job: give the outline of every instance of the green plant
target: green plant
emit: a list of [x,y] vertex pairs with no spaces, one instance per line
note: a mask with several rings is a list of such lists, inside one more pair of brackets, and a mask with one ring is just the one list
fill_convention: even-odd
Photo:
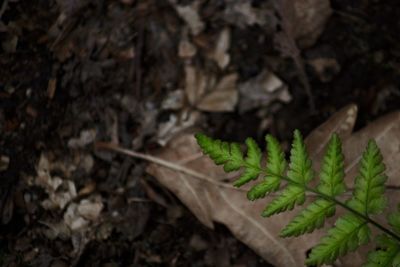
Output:
[[[359,174],[355,179],[354,190],[347,189],[344,180],[344,158],[340,139],[337,134],[333,134],[328,144],[319,175],[319,182],[317,186],[309,185],[316,175],[312,168],[312,163],[309,157],[301,133],[296,129],[290,153],[289,165],[285,160],[285,156],[278,141],[271,135],[266,136],[267,151],[265,167],[262,163],[262,152],[256,142],[250,138],[246,139],[247,153],[243,154],[240,144],[236,143],[230,143],[210,138],[203,134],[197,134],[196,139],[203,152],[209,156],[216,164],[223,165],[225,172],[242,170],[240,177],[234,182],[235,186],[239,187],[261,176],[264,178],[252,187],[247,194],[248,200],[254,200],[262,198],[273,191],[279,193],[264,209],[262,216],[268,217],[278,213],[293,209],[297,205],[304,205],[307,193],[313,194],[314,200],[309,204],[282,229],[280,233],[282,237],[297,236],[312,232],[316,229],[323,227],[325,220],[335,214],[337,205],[348,211],[336,220],[335,224],[312,250],[306,261],[307,265],[319,265],[332,263],[339,257],[356,250],[360,246],[369,242],[372,237],[370,226],[377,227],[382,233],[376,237],[376,250],[370,252],[364,266],[400,266],[400,212],[391,212],[388,218],[389,228],[375,221],[374,216],[383,212],[387,206],[387,201],[384,195],[386,176],[384,172],[385,168],[380,151],[374,140],[370,140],[359,162]],[[347,201],[342,201],[338,198],[348,191],[352,194]]]

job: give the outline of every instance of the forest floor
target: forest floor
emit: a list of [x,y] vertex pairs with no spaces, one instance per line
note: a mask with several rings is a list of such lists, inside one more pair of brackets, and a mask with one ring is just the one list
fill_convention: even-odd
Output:
[[[235,238],[225,226],[217,224],[213,230],[206,227],[169,191],[145,171],[148,162],[108,152],[96,151],[95,142],[105,141],[148,154],[159,149],[183,132],[195,128],[222,139],[242,142],[249,135],[262,144],[265,133],[272,133],[287,146],[295,129],[300,129],[306,135],[342,107],[351,103],[358,104],[357,130],[373,120],[400,107],[400,5],[399,1],[332,0],[329,7],[315,7],[320,15],[307,22],[294,20],[286,6],[281,11],[269,0],[219,0],[215,1],[197,0],[108,0],[94,1],[59,0],[39,1],[3,0],[0,6],[0,157],[0,266],[221,266],[270,266],[264,260]],[[299,32],[303,24],[310,23],[312,30]],[[321,26],[312,24],[322,20]]]

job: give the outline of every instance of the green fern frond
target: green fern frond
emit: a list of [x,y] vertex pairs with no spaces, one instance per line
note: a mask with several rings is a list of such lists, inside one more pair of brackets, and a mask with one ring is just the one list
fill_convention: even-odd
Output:
[[215,164],[220,165],[224,164],[224,171],[229,172],[234,171],[240,169],[243,165],[244,160],[242,152],[239,144],[235,143],[230,143],[219,140],[215,140],[201,133],[195,135],[198,143],[204,153],[208,155],[213,160]]
[[203,134],[196,134],[195,136],[199,145],[204,153],[210,156],[211,159],[218,165],[223,165],[226,172],[230,172],[245,168],[239,179],[235,182],[234,186],[240,186],[258,177],[262,170],[261,165],[262,154],[260,149],[257,144],[253,139],[249,138],[246,139],[246,144],[248,149],[246,159],[244,157],[239,144],[235,143],[230,143],[210,138]]
[[324,263],[331,263],[336,260],[340,256],[342,256],[368,242],[370,238],[370,230],[368,227],[366,222],[353,214],[348,214],[339,218],[336,222],[335,226],[329,230],[327,236],[324,237],[317,246],[313,248],[309,256],[306,261],[306,264],[311,265],[320,265]]
[[383,159],[379,149],[374,141],[370,140],[360,162],[359,174],[356,178],[355,183],[355,188],[353,192],[353,198],[349,201],[348,205],[359,212],[368,216],[372,214],[378,214],[382,212],[386,206],[387,201],[384,195],[385,186],[384,185],[387,179],[386,175],[384,173],[385,167],[383,163]]
[[310,181],[313,179],[314,173],[312,169],[312,163],[308,155],[303,138],[299,130],[294,130],[294,138],[292,146],[290,158],[289,169],[287,176],[291,181],[298,183],[305,186]]
[[346,191],[346,186],[344,180],[344,156],[342,152],[340,139],[337,134],[333,134],[328,144],[327,151],[324,156],[320,174],[320,182],[317,188],[318,191],[326,195],[333,197],[340,195]]
[[[382,234],[376,238],[377,248],[376,250],[369,253],[367,261],[364,267],[382,267],[391,266],[400,267],[400,245],[399,241],[390,236],[386,234]],[[396,233],[400,233],[400,212],[396,211],[388,215],[388,222],[391,227]]]
[[[334,134],[331,138],[328,145],[327,151],[324,157],[320,175],[320,182],[317,188],[319,192],[331,197],[334,197],[343,193],[346,189],[344,181],[344,157],[341,150],[341,143],[337,134]],[[298,214],[281,232],[281,236],[285,237],[294,236],[298,236],[303,234],[312,232],[314,230],[323,226],[326,218],[334,215],[336,203],[330,200],[319,198]]]
[[287,163],[285,159],[285,155],[277,139],[273,137],[274,136],[268,134],[266,137],[267,151],[267,175],[270,176],[278,176],[278,178],[281,178],[285,171],[287,166]]
[[266,135],[267,152],[267,156],[266,169],[267,174],[261,182],[250,189],[247,195],[249,200],[253,200],[265,197],[265,195],[271,192],[276,191],[280,188],[281,178],[284,174],[286,169],[287,164],[284,153],[278,141],[271,135]]
[[281,194],[272,201],[265,209],[261,215],[267,217],[288,210],[292,210],[296,204],[299,205],[303,204],[305,200],[305,188],[308,182],[312,179],[314,174],[312,168],[312,164],[307,152],[302,136],[298,130],[295,130],[293,143],[291,151],[289,169],[287,175],[288,178],[291,183],[284,189]]
[[323,226],[326,218],[335,215],[335,203],[333,202],[322,199],[319,199],[312,203],[305,209],[299,214],[286,226],[282,230],[280,234],[282,237],[297,236],[302,235],[306,233],[310,233],[316,229]]
[[400,234],[400,212],[398,211],[396,212],[392,212],[394,213],[389,214],[388,218],[388,222],[391,227],[396,233]]
[[278,197],[277,197],[268,205],[267,206],[262,213],[263,218],[264,217],[268,217],[281,212],[288,210],[292,210],[296,204],[299,205],[303,204],[305,200],[305,190],[302,188],[298,186],[294,185],[288,185],[282,192]]
[[257,178],[261,172],[262,171],[261,167],[262,153],[257,143],[251,138],[247,138],[245,142],[247,146],[248,150],[247,152],[247,156],[244,161],[244,165],[245,169],[241,176],[234,182],[234,186],[239,187],[248,182]]
[[263,181],[262,181],[254,186],[249,190],[247,194],[247,198],[252,201],[253,201],[260,198],[264,198],[268,193],[273,192],[278,190],[281,182],[281,179],[276,177],[277,176],[266,176]]
[[394,266],[400,267],[400,211],[389,214],[388,221],[391,229],[375,221],[371,216],[383,212],[387,205],[387,201],[384,195],[385,183],[387,178],[384,173],[385,167],[383,163],[383,159],[378,147],[374,141],[369,141],[360,161],[359,166],[359,173],[355,180],[355,186],[353,190],[351,199],[343,203],[338,197],[346,191],[346,186],[344,180],[344,158],[339,137],[335,133],[331,138],[321,167],[319,184],[313,189],[309,184],[315,175],[301,134],[296,129],[290,153],[289,169],[285,175],[287,165],[284,154],[277,140],[270,135],[266,135],[267,147],[267,157],[266,168],[261,168],[261,151],[253,139],[246,139],[247,153],[245,158],[239,145],[211,139],[202,134],[196,135],[197,140],[203,151],[211,157],[216,164],[223,164],[226,171],[243,170],[241,177],[235,182],[235,186],[240,186],[261,175],[265,176],[262,181],[251,188],[247,195],[250,200],[261,198],[271,192],[279,190],[282,180],[287,182],[281,193],[268,204],[262,214],[267,217],[284,211],[293,209],[296,205],[302,205],[306,199],[306,192],[313,193],[316,200],[303,209],[281,232],[281,236],[297,236],[311,232],[323,226],[326,218],[334,215],[338,204],[349,212],[338,218],[334,226],[329,229],[326,236],[322,238],[319,244],[314,247],[306,261],[307,265],[320,265],[326,263],[331,263],[339,257],[357,249],[361,245],[367,243],[371,238],[370,224],[383,232],[377,239],[377,249],[369,253],[365,266],[370,267]]
[[398,241],[384,234],[377,237],[377,241],[376,241],[378,248],[374,251],[369,253],[368,256],[367,263],[363,267],[387,267],[391,266],[396,267],[400,267],[400,245]]

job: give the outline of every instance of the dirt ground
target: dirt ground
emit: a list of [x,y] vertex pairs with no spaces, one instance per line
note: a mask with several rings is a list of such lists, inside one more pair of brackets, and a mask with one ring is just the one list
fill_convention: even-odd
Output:
[[[99,141],[117,142],[120,146],[150,154],[172,140],[174,135],[194,127],[220,138],[236,141],[252,136],[262,143],[265,133],[271,133],[287,144],[296,128],[300,129],[305,135],[346,104],[357,103],[359,111],[356,128],[360,128],[376,118],[400,107],[400,48],[399,31],[400,2],[393,0],[332,0],[330,15],[314,42],[303,45],[295,38],[301,55],[297,57],[276,45],[278,32],[285,32],[282,16],[270,0],[194,0],[169,1],[165,0],[29,0],[2,0],[0,12],[0,164],[0,266],[217,266],[271,266],[237,240],[220,224],[213,231],[202,225],[174,195],[159,184],[155,178],[145,172],[147,162],[95,149],[94,144]],[[267,70],[283,84],[262,97],[244,91],[235,99],[237,88],[246,88],[246,81],[258,82],[257,78]],[[188,85],[198,86],[205,78],[207,86],[220,88],[223,80],[227,83],[222,99],[209,97],[209,102],[193,100]],[[236,6],[239,2],[249,10],[240,14]],[[311,107],[307,84],[316,108]],[[185,124],[188,114],[193,117]]]

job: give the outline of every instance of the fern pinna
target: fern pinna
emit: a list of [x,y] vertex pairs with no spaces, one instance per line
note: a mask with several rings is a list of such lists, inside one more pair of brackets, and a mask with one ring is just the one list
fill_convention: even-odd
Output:
[[265,166],[262,166],[262,153],[256,142],[250,138],[246,139],[247,152],[244,157],[240,144],[215,140],[203,134],[197,134],[196,138],[201,149],[217,164],[223,166],[226,172],[236,171],[242,169],[242,173],[233,185],[239,187],[261,176],[262,180],[253,186],[248,192],[247,196],[250,201],[262,198],[272,192],[277,192],[277,196],[264,209],[262,216],[268,217],[287,210],[291,210],[297,205],[304,205],[306,198],[306,193],[313,193],[315,201],[309,204],[282,229],[280,235],[284,237],[297,236],[312,232],[323,226],[326,219],[334,215],[338,205],[345,209],[347,213],[337,219],[335,224],[312,250],[305,263],[312,266],[332,263],[339,257],[355,250],[360,246],[371,241],[370,225],[377,228],[383,233],[376,238],[377,249],[369,253],[365,265],[369,267],[382,266],[400,266],[400,212],[391,213],[388,219],[389,229],[373,220],[373,216],[383,212],[386,207],[387,203],[384,193],[386,177],[384,173],[385,168],[380,151],[374,140],[370,140],[361,158],[359,165],[359,173],[355,180],[355,185],[350,198],[346,202],[340,201],[338,197],[349,191],[346,187],[344,180],[344,157],[342,151],[340,139],[337,134],[333,134],[328,144],[319,175],[319,184],[315,187],[310,186],[310,182],[316,177],[301,134],[296,129],[290,153],[290,160],[288,165],[284,154],[278,141],[271,135],[266,135],[267,153]]

